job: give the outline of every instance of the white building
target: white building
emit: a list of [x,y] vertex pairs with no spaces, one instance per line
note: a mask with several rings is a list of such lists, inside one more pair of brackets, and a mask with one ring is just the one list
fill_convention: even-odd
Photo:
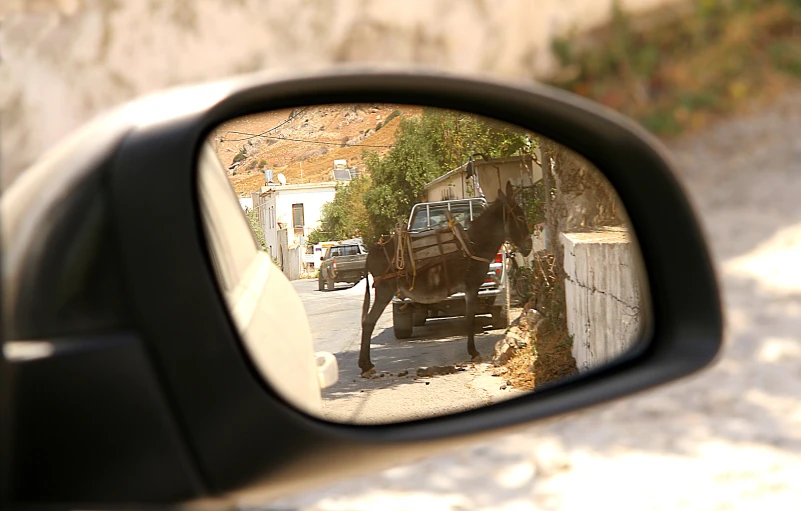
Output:
[[[480,159],[463,165],[424,185],[424,200],[429,201],[435,201],[484,196],[489,203],[497,199],[497,191],[505,189],[506,183],[510,182],[515,186],[531,186],[542,179],[542,171],[539,164],[529,155],[484,160]],[[540,153],[537,148],[536,154]]]
[[261,192],[253,192],[254,207],[257,208],[259,221],[263,229],[266,243],[271,255],[282,267],[289,250],[301,247],[301,253],[305,253],[305,240],[309,233],[320,225],[322,206],[334,199],[336,182],[324,182],[323,183],[275,185],[263,186]]
[[244,211],[246,211],[253,208],[253,199],[250,197],[238,197],[240,205]]

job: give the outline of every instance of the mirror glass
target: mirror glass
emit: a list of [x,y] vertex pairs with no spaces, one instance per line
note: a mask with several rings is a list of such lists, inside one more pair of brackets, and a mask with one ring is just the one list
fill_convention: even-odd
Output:
[[330,421],[355,424],[392,423],[449,414],[485,406],[567,381],[619,359],[646,337],[649,295],[638,245],[615,190],[594,165],[569,148],[519,127],[469,113],[410,105],[364,103],[322,105],[264,112],[228,121],[211,131],[198,159],[200,201],[212,265],[245,347],[264,377],[283,398],[305,412]]

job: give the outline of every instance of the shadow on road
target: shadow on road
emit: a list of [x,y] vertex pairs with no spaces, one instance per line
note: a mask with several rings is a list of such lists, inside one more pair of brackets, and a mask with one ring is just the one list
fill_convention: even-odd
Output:
[[[401,340],[395,338],[391,328],[386,329],[373,337],[371,343],[371,353],[372,361],[376,368],[376,374],[371,378],[362,378],[358,362],[358,351],[354,351],[336,354],[340,372],[340,378],[337,384],[323,391],[323,400],[334,400],[367,390],[410,384],[426,384],[422,381],[438,377],[417,377],[418,368],[437,366],[471,366],[471,360],[467,350],[467,341],[464,332],[464,318],[429,319],[425,326],[415,327],[413,337]],[[485,361],[491,359],[495,345],[504,335],[505,330],[489,330],[491,321],[489,317],[476,316],[477,330],[482,329],[475,336],[476,346]]]

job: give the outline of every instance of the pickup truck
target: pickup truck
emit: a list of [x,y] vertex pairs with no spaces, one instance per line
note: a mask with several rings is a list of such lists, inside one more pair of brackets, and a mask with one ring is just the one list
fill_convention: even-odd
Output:
[[[414,326],[424,326],[428,318],[451,317],[463,316],[465,311],[464,293],[460,292],[452,295],[442,302],[431,304],[414,303],[411,299],[394,297],[392,302],[393,306],[393,327],[395,338],[402,339],[410,337]],[[507,252],[503,246],[490,264],[487,276],[478,293],[479,305],[476,314],[492,314],[492,328],[506,328],[509,322],[510,288],[507,284]],[[447,222],[446,210],[450,211],[455,220],[466,227],[471,220],[479,215],[487,205],[485,198],[471,198],[414,204],[410,215],[407,228],[411,232],[417,232],[443,225]]]
[[353,242],[343,242],[327,249],[322,260],[318,276],[318,290],[322,291],[326,290],[333,291],[337,282],[358,283],[366,274],[367,251],[360,241]]

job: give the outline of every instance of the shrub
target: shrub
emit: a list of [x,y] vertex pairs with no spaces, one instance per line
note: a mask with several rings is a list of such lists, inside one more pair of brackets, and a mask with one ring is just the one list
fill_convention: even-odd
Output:
[[401,115],[401,111],[396,109],[397,110],[392,111],[383,122],[383,125],[388,125],[391,120],[400,115]]

